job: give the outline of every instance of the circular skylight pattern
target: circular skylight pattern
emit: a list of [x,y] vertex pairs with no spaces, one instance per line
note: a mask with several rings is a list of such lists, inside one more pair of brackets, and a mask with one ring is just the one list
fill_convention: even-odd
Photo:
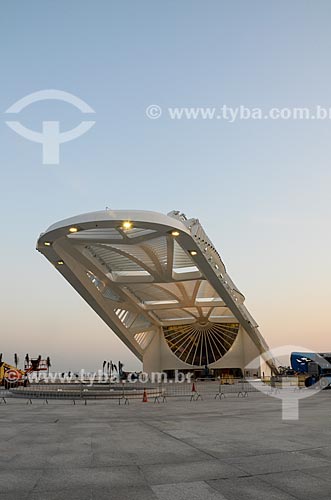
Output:
[[239,327],[239,323],[212,323],[204,319],[202,319],[192,324],[168,326],[163,328],[165,339],[172,352],[181,360],[186,363],[197,366],[204,366],[213,363],[226,354],[233,344],[238,333]]

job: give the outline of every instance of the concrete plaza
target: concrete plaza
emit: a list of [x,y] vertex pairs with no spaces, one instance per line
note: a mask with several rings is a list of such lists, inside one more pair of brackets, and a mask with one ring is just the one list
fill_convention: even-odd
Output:
[[250,500],[331,499],[331,420],[330,415],[331,391],[325,391],[300,402],[300,417],[298,421],[281,421],[281,401],[258,393],[251,394],[246,398],[239,398],[233,395],[219,401],[210,396],[195,402],[182,398],[170,398],[167,403],[156,404],[134,401],[127,405],[118,405],[117,401],[88,401],[87,405],[65,401],[50,401],[48,405],[39,400],[27,405],[24,400],[12,399],[0,405],[0,500],[109,500],[225,500],[246,499]]

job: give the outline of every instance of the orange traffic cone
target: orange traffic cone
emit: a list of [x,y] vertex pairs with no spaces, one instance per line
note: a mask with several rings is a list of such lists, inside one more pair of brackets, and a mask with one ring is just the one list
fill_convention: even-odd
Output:
[[196,392],[195,384],[193,381],[192,388],[192,392]]
[[143,398],[142,402],[147,403],[148,401],[148,399],[146,390],[145,388],[143,394]]

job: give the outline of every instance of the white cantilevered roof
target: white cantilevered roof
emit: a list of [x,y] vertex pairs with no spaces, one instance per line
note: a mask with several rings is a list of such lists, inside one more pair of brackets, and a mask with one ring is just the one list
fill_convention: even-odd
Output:
[[235,286],[227,273],[220,256],[203,230],[197,219],[188,219],[181,213],[174,211],[167,215],[145,211],[119,211],[108,210],[81,215],[56,223],[39,237],[37,248],[75,288],[131,350],[141,359],[145,350],[157,331],[178,325],[203,324],[241,324],[261,352],[267,351],[268,347],[257,329],[257,325],[244,305],[244,297]]

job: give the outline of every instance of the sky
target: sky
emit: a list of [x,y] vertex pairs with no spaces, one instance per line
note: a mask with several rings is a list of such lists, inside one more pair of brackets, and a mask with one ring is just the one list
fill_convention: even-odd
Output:
[[[270,346],[294,344],[320,351],[331,351],[329,311],[331,291],[330,237],[331,120],[205,120],[172,120],[166,111],[170,107],[246,107],[250,108],[331,107],[331,62],[330,2],[242,0],[119,1],[37,0],[32,2],[3,1],[0,8],[1,120],[0,206],[1,222],[0,351],[10,363],[14,353],[50,356],[55,370],[99,369],[104,359],[123,360],[126,369],[137,369],[141,365],[95,313],[48,262],[35,249],[37,238],[51,223],[82,213],[106,209],[143,209],[167,213],[174,209],[198,218],[221,255],[229,273],[246,297],[246,304]],[[6,110],[20,98],[43,89],[57,89],[74,94],[94,108],[96,125],[82,137],[61,145],[59,165],[43,165],[41,145],[27,140],[6,126]],[[69,104],[58,101],[41,101],[26,108],[15,118],[27,127],[40,132],[43,120],[60,120],[61,130],[70,130],[82,120],[81,112]],[[148,119],[145,108],[156,103],[163,110],[159,119]]]

